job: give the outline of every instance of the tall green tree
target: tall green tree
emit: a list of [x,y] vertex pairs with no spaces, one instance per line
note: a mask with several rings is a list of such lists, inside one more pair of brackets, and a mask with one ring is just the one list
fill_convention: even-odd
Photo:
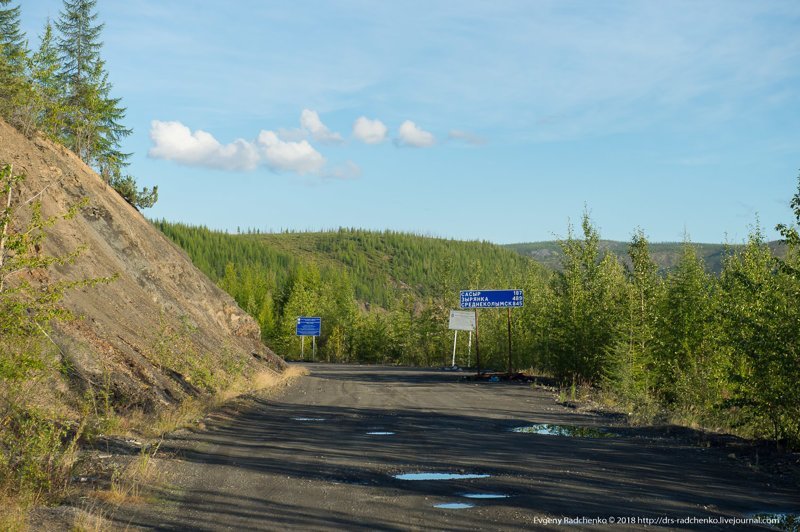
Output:
[[0,114],[15,126],[20,124],[22,117],[21,110],[29,95],[30,87],[27,78],[27,67],[28,55],[27,42],[24,34],[20,28],[20,6],[11,7],[11,0],[0,0]]
[[654,351],[654,366],[653,371],[660,400],[667,405],[686,398],[682,390],[697,390],[698,383],[695,378],[693,385],[682,386],[690,374],[707,378],[712,376],[704,372],[710,367],[710,357],[714,356],[714,279],[705,271],[705,266],[696,249],[687,239],[682,246],[681,256],[674,270],[669,273],[666,280],[665,296],[662,300],[658,311],[657,344]]
[[630,403],[644,407],[652,404],[652,394],[654,386],[653,371],[653,350],[658,312],[657,306],[662,293],[663,283],[658,273],[658,267],[650,255],[649,244],[643,231],[639,228],[634,234],[628,248],[630,262],[626,267],[626,285],[624,311],[620,316],[618,337],[609,355],[610,357],[606,385]]
[[611,253],[601,253],[599,232],[592,223],[588,213],[584,213],[582,221],[583,239],[575,238],[571,226],[566,240],[560,242],[563,253],[563,269],[554,279],[553,290],[556,300],[553,306],[553,324],[557,331],[550,354],[549,369],[562,378],[570,377],[574,380],[596,381],[605,371],[607,364],[607,353],[614,343],[623,297],[624,278],[621,266]]
[[64,9],[60,14],[56,26],[60,33],[57,44],[61,62],[60,80],[64,88],[63,126],[61,130],[61,141],[94,169],[135,208],[150,208],[157,200],[157,188],[139,190],[133,177],[124,173],[130,154],[121,151],[121,141],[133,132],[123,124],[126,110],[121,103],[121,99],[110,96],[112,88],[101,52],[102,44],[100,38],[104,25],[97,22],[96,0],[64,0]]
[[113,140],[113,136],[105,138],[103,113],[106,105],[103,99],[109,87],[100,85],[105,81],[100,53],[102,46],[100,39],[103,23],[97,23],[96,0],[64,0],[64,9],[60,14],[56,26],[59,31],[58,48],[60,53],[61,67],[60,75],[66,89],[67,116],[63,138],[64,144],[78,155],[84,161],[98,169],[98,158],[108,143]]
[[725,346],[730,362],[732,396],[728,403],[746,415],[745,420],[758,434],[769,435],[777,441],[788,437],[794,444],[800,443],[800,392],[797,385],[800,380],[800,312],[797,299],[800,294],[796,280],[780,270],[759,228],[752,232],[745,248],[727,259],[721,276],[721,285],[724,297],[721,312],[725,333]]
[[40,39],[39,48],[31,55],[29,68],[32,87],[32,92],[30,102],[29,123],[46,136],[54,140],[58,140],[63,131],[64,109],[63,99],[65,94],[65,89],[59,74],[60,66],[59,52],[57,47],[52,23],[48,19]]

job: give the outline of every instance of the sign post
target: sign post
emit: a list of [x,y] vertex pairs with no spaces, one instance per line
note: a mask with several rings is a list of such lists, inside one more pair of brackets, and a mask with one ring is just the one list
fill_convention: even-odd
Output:
[[457,344],[457,340],[458,330],[454,330],[454,338],[452,356],[451,367],[455,367],[456,348]]
[[508,335],[508,373],[510,378],[513,370],[512,363],[512,350],[511,327],[511,309],[507,307],[507,313]]
[[468,348],[468,360],[467,367],[469,367],[471,363],[471,356],[472,336],[472,331],[469,331]]
[[478,318],[477,308],[507,308],[508,330],[508,372],[510,377],[513,370],[511,344],[511,308],[522,307],[524,303],[524,295],[522,290],[514,289],[506,290],[464,290],[460,291],[460,307],[465,309],[470,308],[475,309],[475,329],[476,363],[479,374],[481,367],[479,347]]
[[298,317],[296,324],[296,335],[301,337],[301,355],[304,360],[304,339],[307,335],[312,337],[312,360],[314,360],[316,353],[316,343],[315,338],[321,334],[321,317]]
[[474,316],[472,312],[464,311],[450,310],[449,329],[454,330],[454,337],[452,359],[451,366],[455,366],[455,361],[458,331],[463,330],[470,331],[470,335],[475,326]]

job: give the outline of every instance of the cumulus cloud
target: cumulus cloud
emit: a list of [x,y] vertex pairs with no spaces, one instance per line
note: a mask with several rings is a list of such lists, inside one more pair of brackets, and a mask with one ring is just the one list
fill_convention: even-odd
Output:
[[449,132],[448,137],[449,140],[465,142],[465,143],[476,146],[486,144],[486,139],[466,131],[454,129]]
[[371,120],[361,115],[354,123],[353,128],[353,136],[364,143],[371,144],[376,144],[384,141],[387,137],[388,129],[379,119]]
[[403,145],[415,147],[428,147],[435,144],[435,138],[433,134],[422,129],[413,122],[407,119],[399,128],[397,142],[399,145]]
[[209,133],[201,130],[192,131],[180,122],[167,122],[155,120],[151,124],[150,136],[154,146],[148,152],[150,157],[174,161],[181,164],[226,170],[245,171],[255,170],[259,165],[264,165],[275,171],[286,171],[304,175],[324,175],[326,160],[307,140],[289,141],[283,140],[273,131],[262,130],[255,142],[238,139],[232,143],[223,145]]
[[258,136],[257,143],[261,149],[265,161],[268,166],[277,170],[287,170],[302,175],[319,173],[325,165],[325,158],[305,140],[294,142],[281,140],[275,132],[262,130]]
[[343,142],[343,138],[339,133],[330,131],[328,127],[322,122],[317,112],[308,109],[304,109],[301,114],[300,122],[302,130],[308,132],[315,141],[333,144]]
[[151,122],[150,137],[154,145],[148,152],[150,157],[171,160],[183,164],[195,166],[202,166],[219,169],[243,171],[255,169],[259,163],[260,157],[256,146],[242,139],[238,139],[228,145],[223,145],[214,138],[210,133],[200,130],[193,132],[180,122],[172,121],[167,122],[155,120]]

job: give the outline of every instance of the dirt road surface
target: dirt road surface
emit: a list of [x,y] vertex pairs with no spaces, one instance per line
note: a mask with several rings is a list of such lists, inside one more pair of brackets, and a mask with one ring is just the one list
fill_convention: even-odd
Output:
[[[759,526],[679,521],[689,519],[741,518],[756,511],[798,511],[800,501],[796,485],[732,459],[728,449],[706,448],[678,438],[654,437],[652,432],[614,425],[611,417],[578,413],[554,402],[552,393],[523,384],[462,382],[463,373],[388,367],[310,365],[311,373],[277,396],[223,409],[206,420],[204,429],[178,432],[161,445],[168,458],[159,460],[163,486],[154,488],[155,502],[126,507],[115,513],[116,526],[173,530],[360,530],[483,530],[556,529],[641,530],[648,519],[654,520],[650,529],[751,530]],[[512,428],[542,423],[608,428],[620,437],[583,438],[512,432]],[[483,478],[417,481],[396,479],[393,475],[424,472],[490,475]],[[462,509],[436,508],[441,503],[474,503],[474,507]],[[506,498],[468,499],[466,493],[503,494]],[[565,516],[578,522],[557,524]]]

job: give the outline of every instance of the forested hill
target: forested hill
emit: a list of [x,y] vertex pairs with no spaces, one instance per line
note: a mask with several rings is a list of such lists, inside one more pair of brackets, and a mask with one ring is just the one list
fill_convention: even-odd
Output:
[[223,283],[228,265],[233,265],[238,276],[259,275],[268,278],[268,283],[277,289],[283,287],[298,270],[313,265],[324,279],[338,277],[345,271],[359,302],[387,308],[398,291],[406,291],[423,298],[437,295],[447,283],[447,290],[456,290],[491,282],[499,278],[521,275],[531,268],[540,269],[533,261],[501,246],[485,242],[451,240],[390,231],[379,232],[353,229],[308,233],[255,233],[230,234],[201,227],[163,221],[154,222],[157,227],[186,251],[197,266],[212,278]]
[[[561,268],[563,253],[561,247],[557,241],[542,241],[538,242],[509,244],[504,247],[530,258],[551,269],[557,270]],[[674,242],[649,243],[651,257],[663,273],[672,269],[678,264],[682,254],[683,244]],[[726,249],[733,250],[743,247],[739,245],[733,245],[698,243],[693,245],[697,254],[703,261],[708,271],[717,274],[721,272]],[[626,263],[628,260],[629,242],[603,240],[599,242],[600,249],[609,251]],[[777,242],[769,242],[769,246],[776,255],[781,257],[785,255],[785,246]]]

